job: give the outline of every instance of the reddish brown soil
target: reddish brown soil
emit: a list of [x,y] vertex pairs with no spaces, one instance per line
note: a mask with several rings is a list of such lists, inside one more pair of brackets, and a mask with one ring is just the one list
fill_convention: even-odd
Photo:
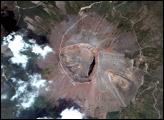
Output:
[[[93,116],[99,118],[105,118],[107,112],[112,111],[117,111],[126,106],[130,103],[130,101],[134,96],[136,92],[140,82],[135,78],[135,74],[130,74],[131,71],[126,71],[131,68],[131,64],[123,58],[124,54],[118,53],[117,50],[113,50],[113,48],[118,42],[122,38],[114,39],[114,38],[118,37],[113,34],[116,30],[116,27],[108,24],[108,22],[103,19],[99,16],[95,14],[89,14],[83,18],[80,16],[68,16],[67,21],[63,21],[52,28],[52,33],[50,37],[50,42],[53,48],[56,53],[47,55],[46,60],[39,60],[38,63],[39,67],[43,69],[52,67],[50,73],[46,74],[47,79],[54,81],[46,87],[51,87],[50,91],[50,95],[45,93],[49,100],[54,99],[56,100],[61,99],[71,99],[75,101],[79,105],[82,107],[82,111],[87,115]],[[95,57],[95,65],[91,74],[88,78],[92,80],[88,82],[75,82],[73,74],[65,67],[70,64],[68,60],[66,65],[63,61],[62,54],[72,55],[71,56],[69,57],[74,57],[78,56],[86,59],[93,54]],[[81,65],[82,71],[88,71],[89,66],[85,67]],[[83,61],[79,64],[86,64],[90,65],[91,61]],[[86,52],[79,52],[84,54],[78,55],[77,49],[78,51],[84,50]],[[72,63],[73,63],[74,59],[71,59]],[[79,71],[78,75],[82,74]],[[127,80],[132,79],[129,81]],[[135,82],[132,84],[130,83]]]

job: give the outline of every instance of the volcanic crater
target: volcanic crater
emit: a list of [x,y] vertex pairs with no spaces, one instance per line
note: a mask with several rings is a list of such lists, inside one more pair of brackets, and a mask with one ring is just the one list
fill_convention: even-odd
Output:
[[96,70],[97,62],[97,51],[88,44],[78,44],[76,45],[71,45],[64,48],[62,50],[61,57],[60,55],[62,65],[65,70],[73,81],[74,80],[76,82],[87,82],[91,81],[92,77],[94,74]]
[[[50,95],[46,95],[48,98],[48,100],[53,99],[70,99],[74,101],[81,106],[82,110],[85,114],[90,116],[94,116],[98,118],[105,118],[107,112],[116,111],[120,110],[122,107],[126,107],[134,97],[141,83],[143,72],[140,70],[134,68],[132,60],[125,58],[125,52],[130,50],[133,51],[140,49],[136,44],[135,35],[132,29],[127,32],[118,32],[119,30],[117,27],[118,23],[111,24],[103,18],[95,13],[88,13],[85,15],[71,15],[67,17],[68,19],[61,22],[55,25],[51,32],[50,39],[50,43],[53,47],[54,51],[56,52],[55,55],[49,54],[45,60],[38,60],[39,67],[43,69],[48,68],[52,68],[49,74],[46,74],[48,80],[53,80],[53,83],[46,86],[51,88]],[[126,47],[128,42],[132,47]]]

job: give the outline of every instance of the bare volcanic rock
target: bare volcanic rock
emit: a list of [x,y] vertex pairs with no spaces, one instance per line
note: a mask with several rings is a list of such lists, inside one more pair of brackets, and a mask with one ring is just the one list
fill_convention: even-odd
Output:
[[[50,73],[46,73],[46,77],[53,82],[46,87],[51,87],[51,91],[50,94],[46,94],[49,100],[52,99],[71,99],[77,103],[81,107],[83,112],[87,115],[93,116],[99,118],[104,118],[107,112],[120,110],[122,107],[126,107],[134,97],[142,81],[142,73],[139,69],[135,69],[133,61],[129,59],[124,57],[125,51],[134,51],[139,49],[136,43],[134,33],[131,29],[127,32],[118,32],[117,23],[111,24],[103,18],[98,15],[94,13],[78,16],[68,16],[68,18],[60,23],[56,24],[52,30],[50,37],[50,42],[54,49],[56,57],[47,57],[44,61],[43,59],[38,61],[38,65],[43,69],[48,68],[52,68]],[[54,60],[57,64],[53,67]],[[48,62],[51,63],[53,64],[48,64]]]
[[73,80],[77,82],[77,81],[80,82],[85,82],[90,81],[89,77],[94,67],[94,62],[95,60],[94,53],[91,52],[87,47],[86,45],[86,47],[79,45],[77,46],[72,46],[66,47],[63,51],[61,55],[61,62],[64,68],[69,75]]

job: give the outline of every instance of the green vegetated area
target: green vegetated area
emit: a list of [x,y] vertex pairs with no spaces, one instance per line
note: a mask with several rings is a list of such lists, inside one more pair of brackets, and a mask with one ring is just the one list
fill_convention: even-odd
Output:
[[132,52],[134,53],[130,52],[125,52],[125,58],[133,59],[137,57],[139,55],[140,51],[138,50],[136,51]]
[[146,4],[149,10],[153,10],[154,11],[154,15],[159,19],[159,22],[163,24],[163,2],[161,1],[149,1],[151,2],[146,2]]
[[18,65],[16,64],[11,63],[11,57],[13,56],[5,57],[4,57],[2,53],[1,56],[1,64],[4,65],[4,70],[8,72],[5,72],[6,77],[10,79],[10,78],[14,77],[14,78],[23,80],[24,81],[28,81],[29,78],[28,77],[27,73],[32,74],[37,73],[41,73],[42,71],[38,66],[36,62],[37,62],[37,59],[38,55],[37,55],[33,53],[32,53],[30,49],[27,50],[23,52],[21,52],[22,54],[27,55],[29,59],[25,69],[21,66],[21,64]]
[[91,4],[95,2],[96,1],[74,1],[68,2],[67,0],[65,7],[65,8],[67,12],[67,14],[71,14],[75,15],[79,13],[78,12],[80,11],[80,8]]
[[[150,76],[146,74],[144,79],[144,83],[139,89],[137,93],[136,98],[137,98],[134,103],[132,101],[127,107],[122,109],[121,111],[117,112],[109,112],[106,117],[109,119],[157,119],[158,117],[157,110],[156,112],[153,106],[154,102],[155,102],[152,93],[153,92],[155,88],[153,87],[150,89],[144,92],[140,95],[141,92],[147,88],[150,84],[150,82],[154,84],[158,79],[159,78],[153,78]],[[158,84],[158,91],[155,92],[155,97],[157,98],[158,102],[156,106],[161,112],[162,115],[163,108],[162,103],[163,105],[163,100],[161,96],[164,94],[162,93],[163,85],[159,84]]]
[[23,68],[16,64],[12,64],[10,61],[10,58],[12,57],[4,57],[2,54],[1,57],[1,64],[4,65],[4,70],[8,72],[5,72],[6,77],[9,78],[13,77],[16,78],[14,77],[21,79],[26,80],[24,81],[28,80],[28,75],[27,77],[26,72]]
[[93,5],[91,9],[86,9],[86,12],[95,12],[102,16],[107,15],[105,14],[109,14],[109,11],[110,13],[113,7],[112,3],[111,3],[108,1],[104,1],[104,2]]
[[[56,22],[60,22],[63,18],[64,17],[59,9],[58,7],[57,9],[56,3],[53,1],[46,1],[48,2],[43,2],[42,4],[37,7],[30,9],[20,9],[21,18],[25,18],[23,17],[28,16],[33,19],[35,16],[39,16],[41,18],[46,22],[48,22],[49,19],[51,19],[55,21]],[[24,4],[23,5],[26,4],[26,6],[30,6],[28,5],[29,3],[34,5],[35,6],[37,5],[32,3],[32,2],[22,2],[20,1],[20,3],[18,2],[20,7],[22,6],[22,3]],[[47,8],[50,13],[49,13],[43,9],[46,8]]]
[[[23,69],[20,65],[14,64],[11,63],[10,60],[11,57],[4,57],[1,53],[1,63],[4,67],[4,69],[1,68],[1,83],[3,87],[3,92],[7,94],[8,96],[8,98],[4,100],[1,100],[2,105],[1,108],[2,112],[1,110],[2,115],[1,117],[6,119],[9,118],[16,118],[14,119],[18,118],[15,116],[16,112],[14,112],[18,109],[16,106],[17,102],[15,101],[11,101],[10,98],[15,94],[15,90],[14,87],[16,88],[17,85],[16,84],[12,82],[11,78],[16,78],[16,80],[18,80],[27,81],[28,83],[29,78],[27,74],[40,73],[41,73],[42,70],[37,66],[36,61],[37,55],[32,54],[29,49],[29,51],[23,52],[21,53],[28,55],[26,56],[30,57],[26,69]],[[21,112],[20,113],[19,118],[26,118],[24,119],[30,118],[35,119],[38,117],[44,117],[44,115],[48,115],[54,117],[52,118],[56,118],[60,115],[57,114],[59,113],[53,112],[55,107],[53,103],[54,103],[53,98],[51,101],[47,101],[47,99],[43,96],[38,96],[35,101],[34,105],[31,108],[23,110],[20,109]],[[5,77],[2,77],[2,72],[5,72],[5,75],[8,80],[6,82]],[[30,91],[30,88],[29,89]]]
[[[16,106],[17,102],[15,101],[11,101],[10,99],[15,93],[14,87],[18,86],[14,83],[13,83],[11,79],[12,77],[23,81],[27,81],[28,83],[29,78],[27,74],[27,73],[31,74],[36,73],[40,73],[43,71],[37,66],[36,61],[38,56],[34,54],[33,55],[30,49],[26,51],[21,53],[27,55],[29,58],[28,65],[27,63],[26,69],[23,69],[20,65],[14,64],[11,63],[10,60],[11,57],[4,57],[1,53],[1,63],[4,67],[4,69],[1,68],[1,83],[3,87],[3,92],[7,94],[8,96],[8,98],[4,100],[1,100],[2,105],[1,108],[2,112],[1,110],[2,115],[1,117],[6,119],[9,118],[18,118],[25,119],[30,118],[35,119],[38,117],[50,116],[54,118],[57,118],[61,115],[57,112],[55,112],[53,111],[57,108],[56,107],[54,103],[55,101],[56,100],[52,99],[49,101],[46,100],[48,99],[44,97],[46,96],[38,96],[35,101],[33,105],[33,106],[28,109],[20,109],[21,113],[20,111],[19,117],[15,116],[16,112],[15,111],[19,109]],[[5,75],[8,80],[6,82],[5,77],[2,77],[2,72],[5,72]],[[48,71],[49,69],[45,70]],[[30,91],[30,88],[29,89]]]
[[26,65],[26,68],[24,69],[21,64],[17,65],[19,64],[15,64],[11,62],[11,59],[13,56],[4,57],[2,53],[1,54],[1,63],[4,67],[6,77],[10,79],[10,78],[14,77],[14,78],[23,80],[24,81],[28,81],[29,78],[28,77],[27,73],[31,74],[40,73],[43,71],[38,67],[37,63],[37,59],[39,55],[38,55],[34,53],[33,53],[31,48],[27,48],[25,51],[21,51],[20,53],[27,56],[28,57],[28,61]]
[[56,66],[56,64],[52,66],[47,68],[43,69],[41,75],[42,73],[42,77],[45,79],[49,79],[47,77],[52,71]]
[[18,6],[22,7],[23,8],[33,7],[37,5],[29,1],[17,1]]
[[46,97],[41,95],[37,97],[36,97],[35,101],[33,105],[33,106],[28,109],[26,109],[22,110],[19,116],[19,117],[16,118],[21,119],[33,119],[44,117],[46,116],[51,117],[55,119],[56,119],[61,116],[60,115],[58,112],[55,112],[56,108],[55,103],[54,105],[55,100],[48,101]]
[[126,2],[122,2],[120,6],[116,7],[117,10],[121,11],[122,15],[123,16],[128,17],[126,18],[133,20],[131,21],[136,21],[143,17],[145,17],[143,16],[147,13],[144,11],[146,11],[143,6],[144,6],[145,2],[141,1],[128,1]]
[[157,87],[157,91],[155,92],[155,96],[156,96],[158,101],[156,105],[156,106],[159,110],[161,115],[161,118],[163,118],[163,80],[161,80]]
[[155,71],[158,67],[163,65],[163,47],[162,46],[159,46],[155,47],[147,47],[143,49],[143,55],[147,57],[149,60],[148,61],[148,65],[149,67],[148,72],[151,72],[153,75],[153,71]]
[[48,101],[46,97],[45,96],[41,96],[41,95],[37,97],[34,104],[32,109],[35,111],[35,115],[38,115],[39,117],[50,116],[53,118],[58,118],[59,117],[59,113],[55,112],[54,113],[56,106],[54,103],[57,101],[54,100]]
[[113,34],[119,34],[125,31],[126,32],[128,32],[132,27],[130,21],[120,17],[120,13],[118,11],[114,11],[113,8],[116,4],[120,3],[120,4],[123,2],[115,2],[117,3],[113,2],[105,1],[104,2],[97,4],[94,5],[94,7],[93,5],[91,9],[86,9],[85,12],[95,12],[101,16],[106,18],[107,22],[108,21],[110,22],[108,23],[117,24],[117,29],[115,33]]
[[[143,8],[143,7],[148,10],[145,13],[145,17],[143,17],[143,19],[135,24],[134,27],[136,33],[137,39],[142,49],[143,56],[147,58],[146,59],[140,63],[139,68],[143,69],[146,62],[148,65],[148,72],[149,72],[154,75],[157,68],[163,65],[163,29],[161,26],[164,24],[161,22],[161,18],[163,18],[163,14],[161,14],[162,12],[163,11],[161,6],[162,2],[126,2],[128,3],[121,5],[122,6],[118,7],[118,10],[121,10],[121,13],[125,16],[131,19],[133,19],[133,21],[137,21],[138,18],[133,17],[133,15],[136,16],[142,14]],[[138,57],[139,51],[132,52],[126,53],[125,52],[125,57],[132,59],[136,59],[134,58]],[[154,21],[153,24],[153,26],[147,22],[146,22],[148,18],[152,20]],[[133,14],[133,12],[131,11],[137,12],[137,10],[140,11],[138,14]],[[157,12],[159,12],[158,14],[159,16],[156,15]],[[151,17],[149,18],[149,16],[153,16]],[[133,8],[134,5],[134,10]],[[145,27],[144,29],[142,28]]]
[[[157,119],[158,117],[157,110],[156,112],[154,108],[153,105],[155,101],[153,97],[152,92],[153,92],[155,88],[153,87],[146,91],[141,94],[140,93],[144,90],[149,87],[151,83],[152,84],[156,83],[157,79],[158,80],[160,79],[153,77],[155,78],[153,78],[147,74],[146,74],[144,78],[144,83],[139,89],[137,93],[135,103],[133,103],[131,102],[129,106],[126,108],[122,109],[120,113],[119,114],[119,118],[126,119],[124,118],[137,119]],[[158,88],[159,90],[154,93],[158,93],[154,95],[157,99],[159,103],[157,105],[157,107],[161,112],[162,114],[163,108],[164,107],[160,106],[158,106],[160,104],[162,105],[163,103],[162,97],[161,97],[163,93],[158,91],[164,87],[162,85],[158,84]]]
[[108,119],[118,119],[120,115],[118,111],[116,112],[109,112],[106,117]]
[[[161,115],[161,118],[163,118],[163,79],[158,77],[158,75],[156,75],[156,72],[159,67],[163,66],[163,34],[162,36],[163,31],[163,27],[159,27],[164,25],[163,24],[163,6],[163,2],[148,2],[144,1],[146,2],[128,2],[117,8],[117,9],[121,11],[122,15],[125,16],[134,21],[136,21],[142,17],[144,13],[143,10],[144,12],[143,5],[147,11],[147,15],[140,21],[136,24],[135,24],[134,28],[136,32],[137,38],[141,47],[142,47],[142,51],[143,55],[145,58],[144,60],[140,62],[139,67],[141,69],[145,68],[145,65],[147,62],[148,66],[148,72],[151,74],[145,74],[144,77],[144,83],[139,89],[137,93],[135,103],[131,102],[130,105],[118,112],[114,112],[108,113],[106,117],[110,119],[120,118],[121,119],[156,119],[158,118],[158,114],[156,110],[155,110],[153,106],[155,102],[155,101],[152,94],[155,89],[155,87],[153,87],[148,90],[147,90],[140,95],[141,92],[146,89],[151,85],[155,85],[158,80],[160,82],[157,86],[158,90],[154,93],[157,100],[156,108],[160,111]],[[133,52],[126,52],[125,55],[126,58],[133,59],[135,60],[138,56],[139,54],[139,50],[132,53]],[[153,26],[147,24],[149,22],[145,22],[148,17],[150,20],[149,16],[153,16],[150,19],[156,21],[152,24],[161,24],[159,25],[154,25],[152,29],[151,27]],[[143,26],[146,26],[144,30]]]
[[114,4],[108,1],[106,1],[99,4],[95,4],[91,9],[85,10],[88,12],[95,12],[101,16],[106,18],[107,21],[109,21],[109,23],[118,24],[117,27],[116,33],[119,34],[125,31],[126,29],[126,31],[130,29],[131,29],[131,25],[129,21],[125,19],[120,17],[120,13],[119,12],[115,12],[113,9]]
[[[33,21],[33,23],[29,23],[36,29],[35,32],[39,35],[45,35],[47,38],[50,32],[51,27],[56,23],[57,23],[61,22],[64,18],[66,16],[64,16],[56,5],[55,1],[46,1],[44,2],[40,5],[37,7],[35,7],[31,9],[20,9],[20,20],[19,25],[22,29],[22,27],[27,27],[27,25],[24,21],[24,18],[27,17],[31,18]],[[27,6],[36,6],[36,4],[32,4],[34,3],[28,1],[24,2],[25,1],[21,2],[22,1],[18,2],[18,4],[20,7]],[[36,20],[36,16],[37,16],[41,19],[38,21]]]
[[[148,72],[152,73],[150,74],[155,74],[156,69],[161,66],[163,65],[163,31],[163,27],[160,26],[163,26],[163,8],[161,5],[164,3],[160,2],[156,2],[152,1],[154,2],[143,2],[148,11],[147,10],[147,14],[144,19],[140,21],[134,26],[138,40],[138,41],[140,45],[143,49],[142,48],[143,55],[147,58],[145,62],[148,64]],[[147,19],[148,17],[151,21],[155,21],[151,23],[153,24],[149,24],[149,22],[144,22],[148,20]],[[157,15],[158,12],[158,17]],[[145,27],[144,29],[142,28]],[[152,17],[149,17],[150,16]]]
[[[14,89],[11,85],[10,81],[8,80],[7,82],[4,76],[3,78],[2,75],[3,69],[1,69],[1,118],[6,119],[11,119],[11,118],[15,119],[15,115],[14,117],[13,112],[15,111],[16,107],[15,108],[16,102],[10,100],[11,97],[15,94],[15,90]],[[2,99],[2,95],[4,95],[7,94],[7,98],[6,99]],[[5,74],[8,79],[8,75],[10,74]],[[1,59],[2,61],[2,56]],[[4,58],[3,59],[4,61]]]
[[[1,53],[1,66],[3,65],[4,68],[3,69],[1,68],[1,87],[2,93],[6,93],[7,94],[7,98],[4,100],[1,99],[1,118],[8,119],[14,118],[12,119],[16,118],[15,117],[13,113],[17,108],[15,105],[16,105],[16,102],[15,101],[11,101],[10,98],[15,94],[15,90],[13,86],[15,86],[15,85],[11,80],[10,78],[14,77],[14,78],[18,79],[22,79],[26,81],[28,77],[29,76],[26,76],[25,72],[22,68],[17,65],[11,64],[12,63],[8,60],[12,57],[4,57]],[[3,76],[2,75],[3,71],[5,75],[5,77]]]

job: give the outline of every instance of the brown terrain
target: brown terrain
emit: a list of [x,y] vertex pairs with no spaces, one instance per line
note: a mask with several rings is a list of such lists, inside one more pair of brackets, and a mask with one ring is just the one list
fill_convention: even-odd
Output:
[[[133,61],[124,57],[125,51],[132,51],[140,48],[136,45],[135,37],[132,31],[126,33],[122,33],[118,35],[114,32],[117,30],[116,25],[111,24],[96,14],[93,13],[91,14],[75,16],[70,16],[65,20],[58,24],[56,24],[52,30],[50,37],[50,42],[55,52],[55,55],[51,55],[51,52],[45,60],[41,59],[37,61],[40,68],[44,69],[48,68],[52,68],[51,72],[45,75],[49,80],[53,80],[53,83],[48,85],[51,89],[50,95],[47,94],[48,100],[53,99],[73,99],[76,103],[82,107],[82,111],[87,115],[94,116],[98,118],[105,118],[107,112],[116,111],[120,110],[122,107],[126,107],[135,96],[138,89],[141,84],[142,72],[138,69],[134,69],[133,65]],[[127,48],[127,43],[130,44],[131,46]]]

